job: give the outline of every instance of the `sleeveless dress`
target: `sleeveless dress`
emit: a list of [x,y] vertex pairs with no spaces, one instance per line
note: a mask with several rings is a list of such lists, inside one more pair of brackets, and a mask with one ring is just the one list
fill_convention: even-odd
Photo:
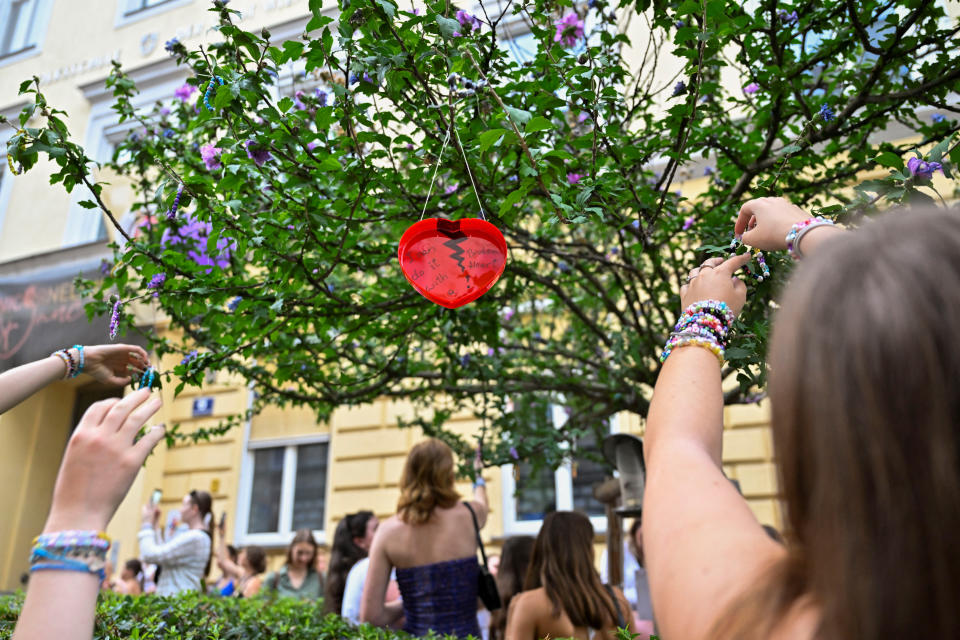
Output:
[[477,616],[479,564],[475,555],[465,558],[408,568],[396,568],[396,577],[402,597],[405,617],[404,631],[418,637],[426,635],[432,630],[439,635],[451,635],[461,638],[471,635],[480,638],[480,632]]

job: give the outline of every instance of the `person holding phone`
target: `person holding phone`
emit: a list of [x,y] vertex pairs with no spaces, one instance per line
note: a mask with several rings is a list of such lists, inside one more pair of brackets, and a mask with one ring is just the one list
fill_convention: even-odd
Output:
[[173,595],[187,591],[202,591],[202,580],[209,572],[212,556],[213,526],[211,509],[213,497],[206,491],[192,490],[183,498],[180,510],[180,518],[188,528],[165,542],[160,542],[157,529],[160,517],[160,510],[156,504],[145,504],[142,514],[142,526],[138,535],[142,561],[159,565],[161,571],[156,590],[157,595]]

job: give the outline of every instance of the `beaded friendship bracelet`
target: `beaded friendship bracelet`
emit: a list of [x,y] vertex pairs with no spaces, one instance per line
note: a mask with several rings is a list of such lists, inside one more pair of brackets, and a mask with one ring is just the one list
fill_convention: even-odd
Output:
[[669,337],[660,358],[661,363],[665,361],[673,350],[685,346],[698,346],[713,352],[722,365],[727,336],[736,317],[725,302],[714,300],[705,300],[693,304],[685,309]]
[[62,360],[66,368],[66,372],[62,379],[68,379],[72,377],[74,368],[72,358],[66,349],[62,349],[52,353],[51,356],[56,356]]
[[[769,267],[766,263],[763,253],[758,249],[750,249],[753,258],[757,263],[760,273],[752,273],[753,277],[759,282],[770,277],[770,271]],[[738,248],[742,243],[742,236],[734,234],[731,240],[728,250],[730,254],[735,254]]]
[[817,216],[794,224],[786,235],[785,240],[788,253],[794,260],[798,260],[802,258],[802,254],[799,248],[800,242],[804,235],[814,228],[824,226],[835,226],[834,222],[821,216]]
[[157,372],[155,368],[150,365],[144,372],[140,379],[138,390],[146,388],[148,389],[152,389],[157,376]]
[[40,535],[35,538],[30,557],[30,571],[49,570],[71,571],[98,575],[101,581],[105,578],[106,555],[111,543],[110,539],[104,532],[71,530]]
[[76,372],[70,377],[75,377],[82,373],[84,369],[85,362],[84,347],[83,345],[75,344],[73,348],[77,349],[79,362]]
[[172,207],[167,213],[167,217],[169,221],[176,217],[182,195],[183,190],[184,188],[183,183],[179,183],[178,187],[174,202]]
[[225,84],[224,80],[219,76],[215,75],[212,76],[203,96],[203,101],[205,108],[209,111],[213,111],[213,107],[209,101],[217,82],[221,87]]

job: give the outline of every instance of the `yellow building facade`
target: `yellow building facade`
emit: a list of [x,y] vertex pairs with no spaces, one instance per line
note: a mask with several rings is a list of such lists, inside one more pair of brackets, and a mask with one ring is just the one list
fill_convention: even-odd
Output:
[[[226,512],[228,537],[235,544],[260,544],[271,550],[274,565],[297,527],[313,528],[322,544],[329,544],[337,522],[347,513],[369,508],[382,518],[395,512],[398,479],[408,450],[423,436],[415,429],[399,430],[396,419],[414,414],[410,404],[385,400],[337,410],[327,424],[318,423],[311,411],[268,409],[225,436],[202,444],[157,447],[109,527],[117,563],[136,556],[140,509],[156,489],[162,490],[162,508],[169,513],[192,488],[212,492],[217,519]],[[21,81],[37,74],[50,103],[68,111],[71,132],[97,160],[106,160],[126,132],[110,109],[113,97],[103,86],[112,59],[119,59],[141,89],[140,105],[168,99],[187,76],[163,50],[164,41],[176,37],[190,48],[214,38],[208,0],[100,0],[91,3],[66,0],[0,1],[0,113],[15,119],[24,102],[15,94]],[[95,273],[101,261],[111,256],[106,246],[113,234],[101,218],[77,205],[85,196],[48,185],[49,165],[15,177],[5,165],[0,170],[0,371],[78,341],[89,344],[106,340],[106,326],[88,327],[77,311],[82,305],[68,285],[77,273]],[[0,418],[0,590],[16,589],[27,567],[31,539],[42,529],[65,444],[84,409],[92,402],[120,391],[100,388],[82,379],[55,383]],[[606,526],[601,507],[589,494],[602,473],[594,464],[573,462],[532,480],[525,466],[487,470],[491,517],[482,535],[495,547],[505,536],[536,533],[544,509],[586,509],[602,535]],[[761,523],[782,526],[767,407],[762,404],[724,409],[724,469],[735,480]],[[218,419],[247,410],[252,392],[243,382],[223,374],[174,398],[171,388],[163,390],[165,404],[156,420],[188,430],[216,425]],[[233,0],[229,6],[243,12],[242,26],[250,29],[269,28],[274,43],[301,35],[308,19],[307,0]],[[637,415],[623,414],[611,421],[611,430],[643,435],[643,423]],[[105,192],[105,200],[115,211],[127,211],[132,193],[121,185]],[[447,425],[461,434],[476,434],[480,423],[464,414]],[[535,496],[515,497],[516,482],[538,486]],[[669,78],[680,64],[666,59],[660,73]],[[694,179],[682,187],[694,195],[704,184]],[[14,129],[0,126],[0,149]],[[163,331],[163,318],[142,318]],[[948,2],[952,15],[960,15],[960,2]],[[642,40],[637,20],[630,37]],[[461,494],[470,495],[469,482],[462,483]],[[160,363],[165,370],[176,362]]]

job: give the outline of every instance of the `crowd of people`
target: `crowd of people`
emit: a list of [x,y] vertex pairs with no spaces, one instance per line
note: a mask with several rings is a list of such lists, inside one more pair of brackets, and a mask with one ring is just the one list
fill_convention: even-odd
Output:
[[[402,473],[396,514],[381,521],[368,510],[349,515],[337,525],[327,576],[317,569],[317,544],[308,531],[296,533],[283,568],[264,576],[264,550],[251,546],[232,552],[221,536],[215,549],[210,494],[191,490],[181,504],[182,529],[168,537],[160,535],[156,505],[144,507],[139,560],[158,566],[155,591],[161,595],[202,588],[214,555],[223,575],[209,584],[220,594],[247,598],[267,590],[302,598],[324,597],[324,608],[356,621],[410,632],[527,640],[549,637],[611,640],[620,629],[672,639],[960,637],[960,549],[951,538],[960,522],[960,347],[951,320],[960,316],[960,210],[914,210],[887,214],[849,233],[776,197],[746,202],[733,229],[746,245],[765,251],[786,250],[802,261],[779,300],[770,355],[772,426],[788,523],[784,544],[768,535],[722,470],[723,345],[748,291],[736,274],[751,255],[707,259],[678,284],[682,315],[668,342],[645,428],[646,485],[642,521],[633,522],[625,550],[625,591],[607,582],[595,566],[593,526],[584,514],[558,511],[547,515],[537,536],[506,539],[497,564],[477,561],[478,545],[489,511],[481,463],[468,501],[456,493],[454,455],[443,442],[430,438],[411,448]],[[142,429],[161,403],[147,388],[94,404],[83,416],[67,446],[46,524],[31,553],[32,576],[14,638],[89,639],[109,542],[102,533],[151,449],[163,438],[164,428]],[[0,410],[5,410],[84,360],[82,348],[0,375]],[[129,381],[128,367],[143,368],[147,355],[134,346],[87,347],[86,372],[119,385]],[[144,566],[131,560],[111,585],[127,593],[145,591]],[[482,613],[479,601],[492,602],[486,578],[490,565],[498,565],[492,615]]]

